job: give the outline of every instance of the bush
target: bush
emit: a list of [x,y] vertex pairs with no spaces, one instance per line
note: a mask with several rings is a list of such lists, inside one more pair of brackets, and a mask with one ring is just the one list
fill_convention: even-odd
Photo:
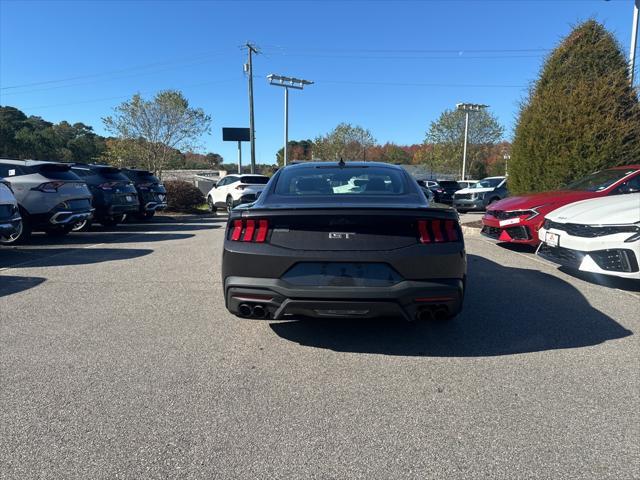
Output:
[[163,182],[167,191],[167,195],[168,209],[176,211],[190,211],[206,202],[204,196],[200,190],[192,184],[188,182],[180,180],[171,180]]
[[556,189],[586,174],[603,168],[637,162],[640,157],[640,107],[636,93],[629,83],[627,62],[623,50],[609,31],[591,19],[575,28],[548,57],[539,77],[521,108],[511,153],[509,190],[515,193],[521,193]]

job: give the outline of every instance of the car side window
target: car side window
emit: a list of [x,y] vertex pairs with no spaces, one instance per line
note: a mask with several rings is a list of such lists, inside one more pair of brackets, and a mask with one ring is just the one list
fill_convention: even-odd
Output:
[[220,187],[225,186],[228,182],[228,178],[222,178],[217,184],[217,188]]
[[640,192],[640,175],[636,175],[636,176],[628,180],[616,188],[612,193],[615,194],[620,194],[635,193]]

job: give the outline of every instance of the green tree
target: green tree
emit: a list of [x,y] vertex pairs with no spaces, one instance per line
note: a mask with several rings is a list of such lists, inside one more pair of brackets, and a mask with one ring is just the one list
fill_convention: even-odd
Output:
[[144,163],[147,169],[160,175],[174,153],[176,149],[188,150],[196,148],[198,141],[202,135],[210,131],[211,118],[202,109],[190,107],[188,101],[180,91],[169,90],[160,92],[151,100],[145,100],[138,94],[134,95],[131,100],[122,103],[114,109],[114,115],[102,119],[107,130],[122,139],[133,140],[144,140],[141,144]]
[[611,33],[596,21],[590,20],[576,27],[549,56],[520,110],[509,165],[510,189],[518,193],[555,189],[587,173],[611,166],[637,162],[640,157],[640,108],[637,94],[629,84],[627,63],[622,49]]
[[336,160],[342,157],[345,161],[350,160],[359,160],[366,159],[366,153],[367,149],[373,147],[376,142],[370,131],[359,126],[355,126],[345,123],[340,123],[336,128],[326,135],[317,137],[314,141],[313,154],[313,159],[330,160]]
[[[442,173],[454,173],[460,175],[463,154],[465,123],[465,112],[457,110],[445,110],[436,121],[432,122],[426,135],[425,144],[431,144],[432,148],[430,152],[432,167]],[[474,164],[485,164],[488,157],[488,149],[502,138],[504,129],[494,115],[489,111],[485,109],[475,112],[470,112],[469,117],[467,152],[467,166],[470,171]],[[476,171],[480,172],[481,167],[476,166]]]

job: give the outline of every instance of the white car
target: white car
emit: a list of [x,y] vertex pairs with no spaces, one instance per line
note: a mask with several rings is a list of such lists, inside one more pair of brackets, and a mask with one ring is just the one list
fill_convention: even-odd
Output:
[[244,174],[242,175],[228,175],[222,178],[207,194],[207,202],[211,211],[214,211],[219,208],[225,208],[229,211],[236,206],[243,203],[249,203],[256,200],[269,180],[268,176],[253,174]]
[[538,248],[537,255],[551,262],[582,271],[628,278],[640,279],[639,263],[640,259],[640,193],[631,193],[623,195],[616,195],[581,201],[564,206],[547,214],[543,227],[539,231],[539,238],[542,242]]
[[18,204],[9,184],[4,182],[0,178],[0,243],[10,243],[16,238],[20,236],[22,229],[22,222]]

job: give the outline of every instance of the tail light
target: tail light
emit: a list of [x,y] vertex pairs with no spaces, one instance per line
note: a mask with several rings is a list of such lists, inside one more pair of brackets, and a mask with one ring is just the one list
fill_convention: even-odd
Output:
[[101,190],[109,191],[118,186],[121,185],[121,182],[107,182],[99,185],[98,184],[98,188],[103,189]]
[[52,181],[54,182],[50,182],[44,183],[42,184],[37,187],[35,187],[31,190],[35,190],[47,193],[56,193],[60,187],[64,185],[66,183],[62,181]]
[[418,234],[420,243],[424,244],[437,243],[454,242],[459,241],[460,237],[456,222],[453,220],[444,220],[435,219],[431,220],[418,220],[417,224],[418,228]]
[[152,185],[153,187],[153,183],[149,183],[151,182],[147,183],[140,183],[136,186],[140,189],[143,190],[148,190]]
[[268,232],[268,221],[264,219],[238,219],[233,221],[230,239],[232,241],[237,241],[259,243],[265,243]]

